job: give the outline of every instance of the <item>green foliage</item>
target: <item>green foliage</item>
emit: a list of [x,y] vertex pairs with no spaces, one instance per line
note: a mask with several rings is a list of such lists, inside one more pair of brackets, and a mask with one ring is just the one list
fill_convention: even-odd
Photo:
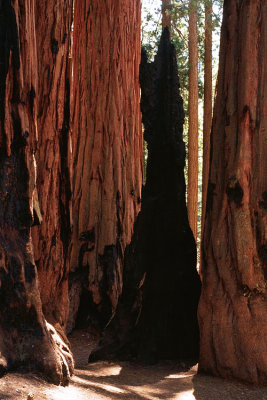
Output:
[[[188,43],[189,3],[192,4],[189,0],[173,0],[171,8],[168,12],[170,13],[172,22],[172,41],[176,48],[178,66],[182,95],[184,100],[184,104],[186,115],[188,110],[188,76],[189,66]],[[161,34],[161,2],[145,0],[143,6],[142,37],[142,44],[146,49],[150,58],[153,59]],[[196,1],[194,0],[198,15],[198,39],[199,61],[199,97],[202,101],[204,94],[204,44],[205,22],[205,4],[210,4],[210,0],[206,0]],[[219,43],[218,38],[221,21],[222,5],[222,0],[213,0],[213,7],[212,26],[216,40],[214,40],[214,53],[218,53],[218,49]],[[218,56],[214,56],[214,63],[218,64]]]

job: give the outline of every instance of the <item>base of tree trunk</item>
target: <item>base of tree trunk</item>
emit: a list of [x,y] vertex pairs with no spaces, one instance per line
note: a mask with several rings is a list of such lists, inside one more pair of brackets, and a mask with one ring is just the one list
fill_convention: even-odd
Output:
[[[74,370],[74,364],[72,355],[68,346],[63,341],[52,326],[46,322],[45,324],[45,328],[42,333],[44,335],[39,339],[40,333],[39,331],[29,333],[22,338],[17,338],[16,343],[10,343],[13,338],[10,338],[8,346],[8,351],[6,344],[1,343],[0,348],[0,376],[11,370],[22,368],[27,370],[41,373],[49,381],[57,385],[67,385]],[[5,333],[2,331],[1,335]]]
[[38,284],[36,267],[34,263],[29,228],[15,229],[6,224],[0,227],[0,342],[0,374],[19,368],[39,372],[44,375],[46,379],[56,384],[66,385],[69,381],[74,369],[73,358],[69,347],[56,331],[54,327],[44,320]]

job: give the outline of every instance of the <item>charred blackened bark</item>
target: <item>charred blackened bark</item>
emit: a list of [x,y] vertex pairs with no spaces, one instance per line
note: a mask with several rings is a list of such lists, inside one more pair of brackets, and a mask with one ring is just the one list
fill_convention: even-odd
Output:
[[67,319],[69,305],[68,298],[68,274],[69,264],[67,255],[71,234],[71,204],[70,171],[71,167],[70,148],[70,61],[71,28],[73,9],[73,0],[36,1],[36,28],[38,67],[38,86],[37,107],[38,139],[36,155],[37,165],[37,186],[43,223],[33,229],[34,254],[37,265],[43,311],[47,320],[59,329],[64,329]]
[[148,147],[147,178],[143,193],[141,211],[136,221],[134,236],[125,256],[124,282],[123,291],[115,319],[106,330],[100,346],[104,347],[92,354],[91,360],[105,356],[113,352],[127,356],[135,356],[151,361],[159,359],[195,359],[198,355],[199,337],[197,319],[197,308],[200,292],[200,281],[196,268],[196,247],[193,235],[189,225],[185,200],[185,182],[184,178],[185,148],[182,137],[184,118],[183,102],[179,92],[179,83],[175,51],[170,42],[168,29],[165,28],[154,63],[148,64],[145,53],[141,65],[141,81],[142,97],[141,104],[145,134]]
[[259,0],[252,1],[238,1],[230,0],[225,2],[222,31],[217,96],[215,106],[212,132],[210,173],[203,247],[203,288],[199,309],[200,333],[200,370],[230,378],[234,377],[253,383],[267,383],[267,342],[266,338],[267,326],[267,273],[267,216],[266,212],[267,170],[267,123],[266,114],[267,100],[266,96],[267,86],[267,27],[265,23],[267,16],[267,2]]
[[6,80],[9,68],[10,56],[11,51],[12,53],[12,66],[15,70],[19,68],[19,46],[17,25],[15,13],[10,1],[2,1],[0,5],[0,78],[0,101],[1,137],[1,141],[2,147],[5,143],[4,127],[5,109],[5,102]]
[[[140,30],[141,14],[140,1],[124,0],[107,0],[85,1],[77,0],[75,6],[73,44],[74,81],[73,108],[73,233],[70,250],[71,275],[70,288],[71,299],[68,331],[74,327],[77,313],[82,313],[84,323],[90,324],[92,315],[103,328],[115,311],[122,288],[123,258],[125,247],[131,240],[135,220],[140,207],[140,196],[142,180],[142,137],[141,126],[139,74],[140,54]],[[79,287],[76,275],[81,273],[81,269],[87,272],[87,278],[81,282]],[[80,303],[80,294],[85,301]]]
[[[28,367],[43,372],[49,379],[56,383],[67,383],[73,368],[72,358],[67,347],[62,341],[51,326],[45,321],[42,311],[36,268],[34,260],[31,233],[31,227],[35,224],[40,222],[40,215],[36,187],[36,163],[34,155],[37,141],[37,133],[36,100],[34,94],[37,89],[37,62],[35,36],[35,13],[34,0],[15,0],[12,7],[9,0],[2,0],[0,4],[0,10],[1,22],[6,18],[4,26],[1,24],[1,38],[10,38],[9,31],[13,31],[13,40],[5,47],[6,73],[1,76],[1,105],[4,109],[5,120],[1,111],[1,126],[3,139],[0,149],[0,331],[0,373],[19,366]],[[13,52],[11,59],[9,51]],[[1,53],[3,48],[1,41]]]

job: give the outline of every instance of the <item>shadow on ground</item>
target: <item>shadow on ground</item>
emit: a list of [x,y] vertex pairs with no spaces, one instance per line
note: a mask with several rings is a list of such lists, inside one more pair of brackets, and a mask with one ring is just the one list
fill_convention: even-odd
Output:
[[267,387],[256,387],[252,385],[247,385],[237,381],[230,380],[226,380],[206,375],[198,374],[193,377],[192,382],[194,389],[193,395],[192,399],[201,400],[267,400]]
[[[88,333],[84,332],[76,332],[71,339],[73,352],[76,360],[76,374],[74,378],[74,385],[82,390],[93,392],[96,396],[95,399],[141,400],[155,400],[159,399],[178,400],[188,399],[195,400],[267,400],[267,388],[262,387],[258,388],[240,383],[235,381],[228,381],[218,378],[205,375],[197,374],[197,364],[191,368],[182,363],[170,362],[163,362],[159,364],[149,366],[135,363],[123,362],[109,362],[105,361],[87,364],[88,354],[88,341],[90,337],[92,343],[92,334]],[[90,351],[95,344],[91,344]],[[74,339],[77,334],[77,340]]]
[[87,367],[77,369],[74,379],[75,385],[85,389],[90,389],[106,398],[113,399],[133,400],[176,399],[180,398],[178,394],[192,393],[192,378],[196,372],[196,367],[186,371],[182,365],[178,365],[172,362],[167,362],[151,366],[146,366],[134,363],[120,362],[121,363],[100,362],[91,364]]
[[[76,364],[75,376],[73,379],[75,386],[87,390],[91,390],[103,398],[109,399],[136,400],[168,399],[169,400],[183,398],[179,396],[184,393],[192,393],[192,378],[195,374],[197,370],[197,366],[190,369],[192,365],[170,361],[150,366],[138,363],[122,362],[112,362],[104,361],[87,364],[89,352],[94,348],[96,342],[92,343],[92,333],[84,331],[75,331],[70,338]],[[90,347],[88,352],[88,344],[90,340]]]

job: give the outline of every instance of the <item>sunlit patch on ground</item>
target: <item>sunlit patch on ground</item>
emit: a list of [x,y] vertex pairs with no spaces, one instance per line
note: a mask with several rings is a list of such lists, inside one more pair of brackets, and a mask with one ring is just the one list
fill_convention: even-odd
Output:
[[54,387],[56,388],[46,390],[44,393],[47,397],[47,399],[56,400],[88,400],[88,395],[86,392],[79,389],[75,387],[62,388]]
[[126,391],[113,385],[109,385],[101,383],[95,382],[91,382],[90,379],[84,379],[77,377],[75,377],[74,380],[75,383],[90,387],[95,388],[99,388],[104,390],[108,392],[117,393],[123,393]]
[[[88,375],[93,376],[103,377],[106,376],[116,376],[120,375],[122,368],[121,366],[111,363],[104,362],[100,363],[95,363],[93,367],[94,368],[90,368],[90,363],[86,369],[88,373]],[[85,373],[85,369],[76,369],[76,375],[79,375]]]
[[165,379],[180,379],[192,377],[196,374],[189,374],[191,373],[186,374],[180,373],[178,374],[172,374],[166,377]]
[[180,393],[173,398],[173,400],[194,400],[196,399],[193,393],[193,390],[187,390],[189,391],[185,391]]

